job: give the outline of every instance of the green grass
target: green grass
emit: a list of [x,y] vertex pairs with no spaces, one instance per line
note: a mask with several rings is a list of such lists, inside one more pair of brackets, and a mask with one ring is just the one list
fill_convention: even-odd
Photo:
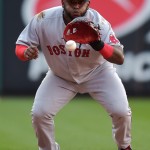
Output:
[[[117,150],[116,146],[112,138],[111,131],[111,121],[102,107],[100,106],[94,101],[89,97],[77,97],[72,101],[59,112],[55,119],[56,140],[58,141],[61,146],[61,150]],[[33,101],[33,97],[6,97],[4,98],[0,98],[0,150],[37,150],[37,142],[33,130],[31,122],[30,110],[32,106]],[[149,150],[150,133],[149,135],[150,129],[150,98],[129,98],[130,105],[132,109],[133,114],[132,135],[133,139],[132,142],[133,150]]]

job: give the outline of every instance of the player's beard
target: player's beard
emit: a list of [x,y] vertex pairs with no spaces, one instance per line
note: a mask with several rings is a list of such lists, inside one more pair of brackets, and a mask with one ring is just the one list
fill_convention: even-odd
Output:
[[85,15],[89,7],[87,7],[85,11],[78,16],[76,16],[70,15],[72,14],[68,12],[64,4],[64,8],[63,6],[64,10],[64,12],[70,20],[70,21],[76,18],[77,17],[81,17]]

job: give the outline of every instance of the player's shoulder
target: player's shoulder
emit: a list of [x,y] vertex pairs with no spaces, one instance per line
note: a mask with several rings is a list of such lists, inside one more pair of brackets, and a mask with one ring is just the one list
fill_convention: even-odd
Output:
[[92,8],[89,8],[87,12],[87,16],[91,18],[92,19],[101,19],[102,15],[96,10]]
[[88,17],[91,18],[92,21],[96,23],[103,24],[107,24],[107,25],[111,23],[107,22],[109,21],[105,19],[101,14],[101,13],[96,10],[92,8],[89,8],[87,12]]
[[63,10],[62,6],[58,6],[54,7],[51,8],[47,9],[46,9],[37,14],[36,13],[36,17],[38,20],[42,20],[53,19],[62,17],[62,15]]
[[96,10],[92,8],[89,8],[87,12],[91,14],[89,15],[96,16],[100,15],[100,13]]

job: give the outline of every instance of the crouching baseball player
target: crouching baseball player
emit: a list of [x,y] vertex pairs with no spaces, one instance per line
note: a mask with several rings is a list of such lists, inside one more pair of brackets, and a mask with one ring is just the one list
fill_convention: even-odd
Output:
[[[131,112],[124,87],[120,79],[117,74],[113,64],[121,65],[124,61],[123,46],[115,36],[115,34],[112,29],[110,23],[103,18],[97,11],[89,7],[90,3],[90,0],[61,0],[63,6],[59,6],[44,10],[40,13],[34,16],[30,23],[25,28],[21,33],[16,42],[16,55],[21,61],[26,61],[38,58],[38,47],[40,47],[44,55],[49,68],[48,72],[43,80],[36,93],[32,109],[32,121],[38,141],[39,150],[60,150],[59,145],[55,142],[54,127],[54,117],[70,100],[74,98],[77,93],[89,93],[89,95],[103,106],[112,120],[112,131],[118,150],[131,150]],[[72,40],[76,42],[77,46],[73,52],[66,49],[65,45],[68,40]]]

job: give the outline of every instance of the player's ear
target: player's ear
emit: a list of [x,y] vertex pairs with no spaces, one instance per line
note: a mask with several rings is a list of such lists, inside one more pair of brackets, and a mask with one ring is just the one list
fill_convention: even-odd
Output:
[[63,8],[64,6],[64,0],[61,0],[62,6]]
[[90,4],[90,0],[88,2],[88,8]]

